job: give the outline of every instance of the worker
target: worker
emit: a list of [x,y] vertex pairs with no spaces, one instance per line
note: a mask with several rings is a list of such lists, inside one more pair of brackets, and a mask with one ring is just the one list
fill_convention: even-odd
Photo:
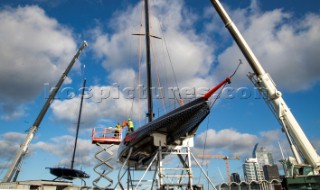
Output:
[[128,120],[128,126],[129,130],[127,131],[132,132],[134,131],[134,126],[132,121],[130,117]]
[[114,136],[117,137],[121,136],[119,135],[121,130],[121,127],[119,123],[118,122],[115,128],[115,132]]

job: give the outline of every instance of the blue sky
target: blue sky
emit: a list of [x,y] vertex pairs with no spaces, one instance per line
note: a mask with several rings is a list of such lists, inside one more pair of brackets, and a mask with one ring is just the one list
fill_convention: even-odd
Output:
[[[77,167],[83,169],[92,175],[88,183],[96,177],[92,170],[96,146],[91,144],[91,129],[100,126],[113,126],[116,122],[128,119],[132,108],[132,116],[137,126],[145,122],[144,114],[146,110],[145,100],[140,101],[142,105],[139,117],[139,103],[128,98],[127,87],[136,87],[138,79],[138,57],[139,37],[131,35],[140,31],[141,1],[93,1],[85,0],[77,1],[59,0],[54,2],[45,0],[13,1],[5,0],[0,2],[0,30],[2,42],[0,46],[0,83],[2,88],[0,92],[0,176],[5,175],[6,169],[28,129],[33,123],[45,101],[49,87],[54,85],[84,39],[89,43],[77,62],[41,124],[38,132],[31,144],[29,154],[24,162],[19,180],[54,178],[45,167],[70,166],[71,155],[79,106],[80,87],[85,76],[92,96],[86,99],[84,104],[77,160]],[[240,58],[244,63],[228,87],[234,89],[231,94],[225,93],[213,107],[209,116],[200,127],[195,138],[195,153],[202,151],[205,134],[207,130],[206,152],[212,154],[237,155],[244,159],[250,157],[254,144],[258,143],[272,152],[276,160],[280,159],[280,152],[277,144],[278,140],[289,155],[288,145],[278,123],[245,74],[251,70],[211,5],[210,1],[179,0],[175,1],[164,0],[160,1],[152,0],[152,33],[163,38],[153,40],[153,71],[157,70],[164,89],[174,86],[173,72],[180,88],[193,89],[210,88],[232,73]],[[320,152],[319,129],[320,120],[318,113],[320,89],[319,83],[320,15],[320,2],[291,0],[276,1],[246,0],[238,1],[224,0],[223,4],[265,69],[273,78],[288,105],[317,151]],[[226,176],[224,162],[219,160],[211,160],[209,166],[214,182],[222,181],[218,169]],[[232,172],[239,172],[242,176],[241,161],[230,161]],[[163,108],[157,99],[155,105],[155,112],[163,113]],[[144,57],[143,53],[141,67],[141,77],[144,78]],[[169,68],[168,50],[173,66],[174,72]],[[251,93],[241,97],[241,92]],[[65,89],[72,89],[70,95]],[[158,82],[154,76],[154,86]]]

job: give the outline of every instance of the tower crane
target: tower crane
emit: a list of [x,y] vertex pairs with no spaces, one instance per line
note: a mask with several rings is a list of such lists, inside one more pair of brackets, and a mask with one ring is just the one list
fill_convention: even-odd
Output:
[[226,169],[228,177],[227,180],[228,178],[228,184],[232,183],[231,182],[231,176],[230,171],[229,160],[240,160],[240,157],[238,156],[233,156],[231,157],[223,155],[216,155],[204,154],[200,154],[196,156],[199,158],[206,159],[221,159],[225,160],[226,165]]

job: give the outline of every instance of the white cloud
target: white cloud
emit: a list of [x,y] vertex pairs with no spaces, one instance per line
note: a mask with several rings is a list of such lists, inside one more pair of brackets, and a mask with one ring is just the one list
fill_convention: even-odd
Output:
[[44,83],[55,81],[61,75],[62,71],[69,62],[75,52],[76,46],[70,30],[62,26],[54,19],[48,17],[42,9],[37,6],[28,6],[24,7],[12,8],[3,9],[0,13],[0,31],[2,38],[2,42],[0,45],[0,84],[2,88],[0,95],[2,102],[0,106],[3,111],[2,119],[12,119],[21,116],[24,112],[24,103],[33,99],[41,92]]
[[[152,38],[152,69],[160,74],[160,80],[163,85],[168,81],[174,80],[166,49],[164,45],[166,41],[175,72],[176,78],[181,86],[199,85],[204,86],[211,86],[213,78],[208,76],[210,72],[210,67],[214,59],[213,50],[213,46],[207,42],[205,38],[202,38],[202,34],[197,33],[194,26],[197,20],[197,16],[191,12],[186,11],[183,1],[176,1],[168,3],[167,1],[156,1],[153,5],[151,19],[151,31],[153,35],[161,37],[162,40]],[[93,33],[95,37],[95,41],[93,44],[95,51],[103,60],[104,68],[111,73],[109,78],[112,82],[125,83],[117,77],[121,77],[128,71],[127,67],[134,68],[137,73],[138,67],[137,63],[138,61],[139,37],[130,35],[134,33],[139,33],[139,21],[141,10],[141,4],[122,12],[118,13],[112,19],[112,25],[115,32],[111,34],[103,32],[100,28],[95,29]],[[141,66],[142,80],[145,80],[145,63],[143,62]],[[144,36],[142,38],[142,54],[144,58],[145,47]],[[123,75],[119,75],[119,70],[124,71]],[[154,73],[154,85],[157,80]],[[160,23],[162,23],[162,32],[161,30]],[[144,27],[141,33],[144,33]],[[206,82],[204,79],[210,79]],[[175,85],[173,81],[172,84],[167,85]],[[157,14],[157,17],[152,16]]]
[[[34,144],[30,147],[34,150],[39,149],[44,151],[52,156],[55,156],[60,161],[56,163],[56,167],[70,167],[71,165],[72,153],[73,155],[75,137],[66,135],[64,136],[60,136],[51,138],[49,142],[45,142],[41,141]],[[95,145],[89,140],[78,138],[74,164],[74,168],[79,168],[85,166],[92,168],[95,164],[99,161],[94,157],[96,152],[102,149]],[[116,165],[116,158],[118,146],[113,146],[108,148],[113,154],[113,164]],[[99,153],[99,158],[104,159],[110,158],[111,155],[105,152]],[[100,145],[103,146],[105,145]]]
[[212,129],[209,129],[206,133],[204,132],[199,134],[196,138],[196,147],[201,150],[202,150],[203,146],[205,143],[205,136],[207,135],[206,145],[206,149],[212,152],[218,153],[227,151],[229,154],[238,155],[247,155],[251,153],[247,151],[252,150],[254,145],[259,140],[258,137],[252,134],[245,133],[243,134],[236,131],[232,129],[225,129],[220,131],[216,131]]
[[[133,33],[138,33],[140,29],[140,20],[141,6],[140,2],[137,6],[128,8],[126,11],[115,13],[111,24],[114,33],[107,33],[101,30],[104,27],[98,27],[92,31],[94,39],[92,46],[94,48],[96,55],[102,59],[103,66],[108,73],[107,77],[109,84],[115,84],[119,85],[118,99],[113,98],[113,94],[107,94],[117,87],[111,85],[107,86],[99,85],[91,87],[92,91],[93,97],[85,100],[83,111],[83,119],[84,123],[90,123],[91,127],[105,120],[109,121],[113,120],[126,119],[131,115],[132,100],[128,98],[131,92],[127,87],[136,89],[138,84],[138,58],[139,36],[132,36]],[[163,28],[165,39],[161,40],[157,39],[152,39],[152,56],[153,62],[152,67],[153,71],[157,70],[161,84],[164,88],[175,86],[174,82],[170,83],[166,81],[173,81],[173,72],[167,56],[163,41],[165,40],[168,46],[176,77],[179,83],[179,87],[213,87],[216,83],[214,77],[209,76],[210,71],[210,67],[214,59],[212,46],[195,31],[194,26],[197,17],[191,12],[185,12],[183,1],[170,2],[173,6],[163,1],[156,1],[152,10],[153,14],[158,18],[151,16],[152,24],[151,30],[153,35],[163,37],[160,28],[160,21],[165,24]],[[71,106],[76,102],[69,100],[55,100],[52,105],[53,112],[58,119],[73,121],[78,110],[78,106]],[[145,107],[139,112],[139,103],[133,102],[133,119],[144,118]],[[145,62],[143,61],[140,66],[141,76],[141,84],[145,84]],[[159,83],[155,73],[153,76],[153,84]],[[146,45],[142,36],[142,46]],[[144,47],[140,50],[144,53]],[[167,65],[162,65],[165,61]],[[136,115],[141,112],[141,116]],[[141,32],[144,33],[143,27]],[[145,103],[144,99],[141,104]]]
[[314,147],[318,153],[319,155],[320,149],[320,141],[318,137],[317,139],[311,142]]
[[[320,80],[319,75],[320,67],[318,63],[320,56],[317,51],[320,46],[320,37],[318,33],[320,30],[320,19],[319,15],[310,14],[298,19],[287,13],[281,10],[277,9],[269,12],[262,13],[258,11],[248,14],[248,10],[236,10],[237,15],[235,23],[250,46],[266,71],[270,73],[275,82],[279,85],[281,89],[285,89],[291,91],[297,91],[310,89]],[[239,58],[244,59],[238,47],[234,43],[220,54],[218,59],[220,64],[215,72],[218,76],[224,75],[232,72],[235,68],[235,64]],[[243,84],[248,82],[246,75],[250,69],[247,63],[239,71],[237,75],[237,81]],[[223,28],[223,24],[220,22],[221,28]]]
[[111,74],[107,77],[110,78],[112,80],[116,81],[116,84],[114,85],[117,85],[125,87],[134,87],[137,83],[137,79],[135,71],[132,69],[126,68],[122,68],[124,69],[117,69],[113,70]]
[[[285,158],[292,156],[292,152],[289,145],[287,139],[280,129],[278,130],[262,131],[258,134],[241,133],[233,129],[225,129],[218,131],[210,129],[205,132],[203,132],[196,136],[195,141],[195,146],[193,150],[196,154],[202,154],[205,146],[205,154],[209,154],[216,155],[220,154],[228,156],[239,156],[243,160],[252,156],[253,148],[257,142],[259,147],[265,147],[267,151],[272,153],[275,164],[279,164],[278,160],[282,159],[282,155],[280,150],[279,143],[280,143]],[[318,140],[314,140],[312,143],[315,149],[319,151],[320,144]],[[204,147],[205,139],[207,134],[207,139]]]
[[[139,102],[132,103],[132,95],[136,96],[131,89],[121,88],[123,87],[113,86],[91,86],[84,97],[84,101],[82,111],[82,115],[81,119],[83,124],[81,127],[88,128],[92,128],[97,125],[106,124],[110,124],[110,121],[112,126],[116,124],[116,122],[122,122],[122,120],[127,120],[131,115],[132,110],[133,112],[132,118],[135,120],[139,120]],[[56,100],[52,103],[51,108],[56,119],[61,120],[72,122],[76,121],[78,115],[80,103],[80,96],[71,99],[61,100]],[[140,113],[145,113],[145,108],[140,109]],[[141,104],[145,103],[145,99],[141,99]],[[113,119],[115,122],[111,122]]]
[[[11,132],[7,132],[9,133],[2,134],[0,137],[0,157],[2,161],[3,162],[7,162],[12,159],[15,155],[17,150],[19,149],[20,145],[23,141],[24,140],[26,135],[21,133]],[[3,164],[6,166],[7,166],[7,164]]]
[[[74,148],[74,143],[75,139],[74,137],[65,135],[65,136],[56,137],[49,140],[52,142],[45,142],[41,141],[34,144],[32,144],[31,148],[34,149],[40,149],[57,157],[60,159],[60,163],[55,163],[59,166],[61,166],[70,167],[71,163],[72,156]],[[94,162],[93,157],[95,149],[96,150],[94,145],[92,144],[90,140],[86,140],[79,138],[78,139],[76,153],[75,161],[75,165],[79,166],[82,165],[87,166],[91,166]]]
[[[40,141],[33,143],[29,146],[28,155],[30,155],[35,152],[41,150],[45,152],[50,154],[55,157],[60,161],[56,163],[57,166],[61,166],[70,167],[72,155],[74,147],[75,137],[67,135],[56,137],[50,139],[46,142]],[[10,165],[12,160],[24,139],[25,139],[26,135],[24,134],[13,132],[9,132],[0,136],[0,154],[1,160],[0,168],[6,168]],[[86,166],[92,166],[98,161],[94,159],[94,155],[97,150],[97,146],[92,144],[91,140],[84,139],[78,138],[77,148],[76,152],[75,163],[75,167]],[[115,146],[110,149],[116,157],[116,154],[118,146]],[[109,156],[106,154],[102,154],[99,156]]]

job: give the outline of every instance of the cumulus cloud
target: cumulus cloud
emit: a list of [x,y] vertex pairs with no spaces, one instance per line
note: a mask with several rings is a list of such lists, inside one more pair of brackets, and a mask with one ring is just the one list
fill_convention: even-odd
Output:
[[[60,161],[56,163],[56,166],[66,167],[70,167],[72,155],[74,148],[75,137],[67,135],[62,136],[54,137],[45,142],[43,141],[39,141],[31,144],[29,147],[28,155],[37,151],[41,150],[55,157]],[[26,135],[24,134],[13,132],[8,132],[0,136],[0,154],[1,160],[0,168],[6,168],[10,165],[12,160],[24,139],[25,139]],[[75,161],[75,167],[88,166],[92,167],[98,161],[94,159],[94,155],[98,150],[97,146],[93,145],[91,141],[86,139],[78,138],[77,148],[76,152]],[[116,156],[118,146],[114,146],[109,150]],[[99,157],[104,158],[110,155],[103,153]]]
[[[265,69],[272,77],[277,84],[283,89],[291,91],[297,91],[310,89],[320,80],[319,75],[320,67],[318,63],[319,57],[317,50],[320,46],[320,37],[318,33],[320,30],[320,19],[319,15],[309,14],[299,19],[290,14],[279,9],[262,13],[259,11],[249,12],[250,8],[245,10],[236,10],[232,15],[235,23]],[[232,42],[232,45],[228,47],[218,56],[219,65],[215,71],[216,75],[231,73],[235,64],[239,58],[245,60],[236,44]],[[237,80],[242,84],[247,83],[246,74],[252,69],[246,64],[238,71]],[[212,31],[217,31],[217,28],[211,28]],[[223,28],[223,24],[220,22],[220,28]],[[218,23],[215,18],[213,23]]]
[[[102,145],[97,146],[92,144],[91,140],[81,139],[83,138],[78,138],[77,147],[75,156],[74,167],[76,168],[89,167],[91,168],[97,164],[99,160],[95,159],[95,154],[102,149],[106,148],[113,154],[111,155],[104,151],[100,152],[98,155],[99,158],[103,160],[114,158],[110,161],[113,166],[119,166],[116,161],[117,161],[117,155],[118,145],[110,147]],[[49,142],[45,142],[41,141],[34,144],[30,147],[34,150],[41,150],[55,157],[59,160],[55,166],[58,167],[71,167],[71,162],[74,146],[75,137],[66,135],[64,136],[60,136],[51,138]],[[103,165],[98,168],[99,171],[107,168]]]
[[[181,86],[199,85],[206,86],[212,84],[213,78],[208,77],[210,70],[210,66],[214,60],[213,51],[214,47],[205,40],[194,28],[197,19],[197,16],[191,12],[187,12],[183,1],[177,1],[171,2],[169,7],[167,1],[155,1],[152,8],[151,23],[151,31],[152,35],[161,37],[161,40],[152,38],[151,40],[152,58],[153,62],[152,64],[153,72],[157,72],[161,74],[160,79],[164,84],[165,78],[169,81],[174,80],[165,45],[167,45],[173,65],[176,78]],[[142,34],[144,34],[144,26],[140,27],[139,22],[142,6],[140,2],[138,5],[120,13],[117,13],[112,20],[114,33],[106,33],[100,28],[96,28],[93,32],[95,39],[93,46],[97,55],[103,59],[103,64],[106,70],[112,74],[108,78],[114,82],[118,82],[119,74],[113,74],[113,72],[119,73],[118,69],[126,71],[126,67],[134,68],[137,73],[137,64],[139,56],[137,54],[139,47],[139,37],[130,35],[134,33],[139,33],[140,29]],[[145,69],[145,64],[143,60],[141,67],[142,79],[144,81]],[[142,55],[144,56],[145,47],[144,37],[142,37]],[[200,82],[195,84],[194,80]],[[157,14],[157,17],[152,16]],[[131,24],[136,22],[136,25]],[[208,79],[208,81],[203,80]]]
[[8,166],[8,163],[5,163],[12,159],[15,155],[21,144],[25,138],[26,135],[21,133],[11,132],[7,132],[9,133],[5,133],[0,136],[0,159],[3,163],[2,167],[4,167]]
[[318,139],[316,139],[312,141],[312,145],[313,145],[318,153],[320,152],[320,140]]
[[[64,135],[66,136],[62,136],[51,138],[49,142],[45,142],[41,141],[34,144],[32,144],[31,148],[35,150],[35,149],[39,149],[44,151],[55,156],[59,159],[60,159],[59,163],[56,164],[59,166],[70,167],[72,155],[74,149],[74,145],[75,137]],[[91,141],[78,138],[78,140],[75,161],[75,165],[78,166],[82,165],[85,166],[92,166],[94,160],[93,159],[93,155],[95,150],[96,150],[94,145],[92,145]]]
[[[90,87],[95,97],[86,100],[83,109],[83,119],[90,123],[98,122],[106,119],[110,120],[122,118],[126,118],[130,115],[131,107],[133,107],[133,116],[135,119],[144,118],[145,108],[139,112],[139,103],[135,102],[127,98],[132,94],[131,88],[137,88],[139,79],[141,84],[145,87],[146,69],[145,61],[143,61],[138,65],[139,58],[138,54],[139,44],[139,36],[133,36],[134,33],[139,33],[140,29],[142,34],[144,34],[144,27],[140,28],[140,17],[142,6],[141,2],[134,7],[130,7],[125,11],[115,13],[109,24],[113,32],[107,32],[103,31],[102,27],[98,27],[91,31],[94,41],[91,46],[93,47],[95,54],[101,59],[102,63],[108,74],[107,79],[109,84],[114,85],[98,85]],[[183,1],[178,1],[170,2],[170,7],[166,1],[156,1],[152,9],[151,21],[152,21],[151,31],[153,35],[162,37],[162,40],[152,38],[152,58],[153,84],[160,82],[165,89],[177,85],[173,82],[167,82],[174,81],[173,73],[181,88],[186,87],[213,87],[216,83],[215,78],[210,76],[210,66],[213,62],[213,48],[205,39],[201,38],[194,28],[197,17],[191,12],[186,12]],[[79,108],[70,105],[75,103],[68,100],[55,100],[52,105],[53,112],[58,119],[70,120],[74,120],[76,111],[69,110]],[[98,96],[109,96],[109,94],[103,94],[102,89],[109,91],[115,88],[115,85],[119,87],[119,99],[114,99],[111,95],[98,103],[96,98],[102,98]],[[168,48],[173,66],[170,65],[166,50],[164,46],[165,41]],[[141,59],[144,60],[144,37],[142,37],[141,45],[142,57]],[[143,114],[143,116],[137,116],[138,112]],[[137,76],[139,68],[141,76]],[[174,67],[174,74],[171,67]],[[136,92],[135,97],[139,97]],[[168,94],[163,95],[168,98]],[[166,90],[164,93],[170,93]],[[145,102],[144,98],[141,104]]]
[[2,42],[0,45],[0,84],[2,88],[0,95],[1,100],[0,108],[3,112],[2,119],[13,119],[21,116],[24,112],[24,104],[33,99],[39,94],[43,87],[43,83],[51,82],[57,80],[57,76],[61,76],[62,70],[71,59],[76,49],[76,45],[74,41],[70,30],[62,26],[54,19],[48,17],[42,9],[37,6],[25,6],[27,7],[9,8],[0,10],[0,31],[2,38]]
[[[193,151],[198,154],[202,154],[205,146],[205,154],[219,155],[218,154],[229,156],[239,156],[243,160],[252,157],[253,148],[256,143],[258,143],[258,147],[264,147],[267,151],[272,153],[274,161],[276,164],[280,163],[278,161],[282,159],[282,152],[285,158],[292,156],[292,152],[286,137],[280,130],[261,131],[257,134],[241,133],[233,129],[225,129],[218,131],[210,129],[206,131],[199,134],[195,139],[195,146]],[[313,140],[312,143],[315,149],[319,150],[320,145],[319,140]],[[281,154],[280,146],[282,150]]]
[[[137,94],[137,89],[131,89],[121,88],[116,85],[112,86],[93,86],[89,87],[84,97],[84,101],[82,111],[82,118],[81,116],[82,123],[81,127],[86,128],[91,128],[95,126],[100,126],[110,122],[113,127],[116,123],[110,121],[114,120],[118,122],[122,122],[122,120],[127,120],[131,115],[131,111],[133,114],[132,116],[134,120],[139,120],[139,102],[133,102],[132,96],[134,98]],[[56,100],[52,103],[51,107],[53,111],[54,116],[59,120],[67,121],[72,122],[76,121],[78,115],[80,103],[80,96],[69,99],[61,100]],[[140,113],[145,113],[145,108],[140,109]],[[145,103],[145,99],[141,99],[141,103]]]
[[[204,144],[206,144],[206,148],[211,150],[210,151],[218,152],[225,151],[226,151],[235,155],[239,155],[248,154],[248,150],[252,149],[255,143],[258,142],[258,138],[256,135],[245,133],[240,133],[232,129],[225,129],[220,131],[212,130],[214,129],[209,129],[206,133],[204,132],[199,134],[196,139],[196,147],[202,149]],[[207,134],[207,139],[205,143],[205,138]]]

